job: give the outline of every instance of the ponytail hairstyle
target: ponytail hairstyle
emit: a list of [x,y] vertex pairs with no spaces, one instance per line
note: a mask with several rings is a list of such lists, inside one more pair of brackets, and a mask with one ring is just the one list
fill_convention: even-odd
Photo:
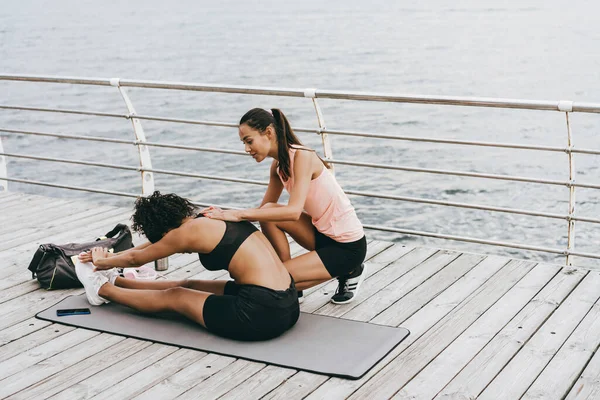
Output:
[[174,194],[162,194],[157,190],[153,194],[147,197],[139,197],[135,202],[134,212],[132,216],[132,227],[134,231],[144,234],[151,243],[156,243],[167,233],[171,230],[180,227],[184,219],[193,215],[196,207],[188,200]]
[[[280,109],[274,108],[270,110],[266,110],[261,108],[254,108],[244,114],[240,120],[239,125],[245,124],[263,134],[270,125],[273,125],[276,135],[278,147],[278,167],[282,177],[283,181],[287,181],[291,175],[290,166],[289,150],[292,145],[303,145],[294,133],[287,119],[284,114]],[[328,168],[331,167],[322,160],[324,165]]]

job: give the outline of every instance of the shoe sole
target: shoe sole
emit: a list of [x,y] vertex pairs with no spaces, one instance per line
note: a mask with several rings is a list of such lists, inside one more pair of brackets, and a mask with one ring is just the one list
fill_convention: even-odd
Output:
[[347,304],[352,302],[358,297],[358,293],[363,282],[366,277],[367,268],[367,264],[365,264],[364,267],[363,271],[360,276],[360,278],[357,284],[356,289],[354,292],[355,294],[351,299],[344,301],[335,301],[333,298],[329,300],[334,304],[342,305],[343,304]]

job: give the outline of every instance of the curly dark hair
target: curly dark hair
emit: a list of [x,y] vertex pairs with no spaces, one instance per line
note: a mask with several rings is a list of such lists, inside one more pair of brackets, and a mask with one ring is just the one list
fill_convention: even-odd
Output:
[[132,227],[133,230],[146,236],[150,242],[155,243],[159,241],[167,232],[180,226],[185,218],[194,215],[196,208],[190,201],[175,194],[162,194],[156,190],[151,196],[138,198],[135,202],[134,212],[131,218],[133,222]]

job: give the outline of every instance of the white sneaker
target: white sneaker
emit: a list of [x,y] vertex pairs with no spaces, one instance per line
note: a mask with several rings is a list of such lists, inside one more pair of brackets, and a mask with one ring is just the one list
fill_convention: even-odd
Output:
[[97,273],[99,273],[103,275],[107,278],[110,283],[114,285],[115,283],[116,278],[120,276],[119,272],[118,272],[117,268],[111,268],[113,269],[97,271]]
[[75,270],[79,281],[83,284],[88,302],[92,305],[99,305],[110,302],[97,294],[102,285],[108,282],[108,279],[102,272],[93,272],[94,266],[91,262],[85,263],[78,262],[75,263]]
[[349,275],[341,277],[338,277],[338,288],[330,301],[335,304],[347,304],[355,300],[358,294],[361,285],[367,274],[367,264],[363,264]]

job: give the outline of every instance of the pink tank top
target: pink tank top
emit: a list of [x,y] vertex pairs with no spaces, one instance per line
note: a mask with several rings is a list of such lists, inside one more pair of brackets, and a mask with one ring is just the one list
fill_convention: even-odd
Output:
[[[329,170],[324,165],[321,174],[316,178],[311,180],[304,207],[304,211],[311,216],[313,224],[318,231],[340,243],[347,243],[361,239],[364,235],[364,230],[349,199]],[[288,180],[284,181],[278,169],[278,174],[287,192],[290,193],[294,185],[294,178],[293,173],[295,153],[300,146],[292,147],[289,152],[290,162],[290,176]]]

